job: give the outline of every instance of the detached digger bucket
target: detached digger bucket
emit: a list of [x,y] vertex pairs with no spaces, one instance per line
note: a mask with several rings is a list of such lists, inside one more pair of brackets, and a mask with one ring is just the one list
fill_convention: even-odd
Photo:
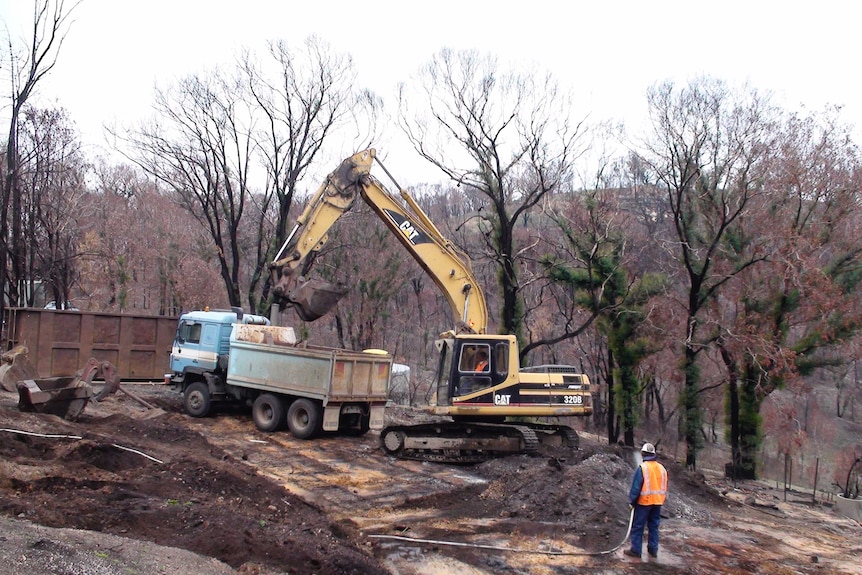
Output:
[[26,412],[33,412],[57,415],[71,421],[77,419],[93,395],[90,387],[75,376],[24,380],[17,382],[17,388],[19,395],[19,410]]
[[349,291],[346,286],[333,284],[320,280],[313,280],[303,282],[288,293],[288,300],[292,303],[301,319],[305,321],[313,321],[324,315],[337,304],[340,299]]

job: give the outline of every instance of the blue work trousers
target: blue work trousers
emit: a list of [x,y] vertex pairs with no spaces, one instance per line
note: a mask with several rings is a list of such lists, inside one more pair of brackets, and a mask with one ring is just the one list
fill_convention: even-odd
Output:
[[661,505],[644,505],[634,504],[634,515],[630,540],[631,542],[631,550],[639,556],[642,552],[643,533],[645,526],[648,530],[648,552],[653,555],[657,555],[659,544],[659,532]]

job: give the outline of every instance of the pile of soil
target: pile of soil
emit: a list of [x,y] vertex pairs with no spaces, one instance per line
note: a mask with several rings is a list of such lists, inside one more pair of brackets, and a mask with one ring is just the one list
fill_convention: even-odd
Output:
[[[400,507],[407,509],[434,509],[470,517],[492,517],[495,521],[486,525],[471,526],[471,535],[481,537],[483,533],[511,533],[517,541],[540,541],[547,538],[562,539],[585,553],[601,553],[619,546],[626,538],[630,514],[628,496],[637,453],[630,449],[589,444],[576,451],[542,447],[538,456],[516,456],[492,460],[473,467],[473,471],[487,479],[487,483],[469,486],[463,489],[409,500]],[[674,479],[672,493],[661,512],[665,518],[681,518],[693,523],[707,525],[714,521],[709,509],[716,505],[727,506],[728,502],[698,473],[692,473],[671,461],[663,461]],[[452,537],[448,529],[433,530],[425,526],[426,537],[444,540]]]
[[[21,412],[15,394],[0,391],[0,565],[14,575],[104,575],[198,573],[210,575],[278,575],[423,575],[438,573],[561,575],[571,573],[697,573],[702,574],[791,572],[822,575],[862,574],[854,560],[862,527],[816,506],[779,502],[774,491],[752,482],[739,489],[720,477],[691,472],[659,455],[671,474],[670,495],[664,509],[659,563],[631,561],[621,555],[630,515],[627,497],[637,452],[582,437],[580,450],[542,445],[537,455],[506,457],[467,467],[396,460],[380,450],[375,432],[357,437],[330,435],[306,442],[284,433],[260,434],[244,409],[197,420],[182,413],[179,395],[153,385],[146,408],[121,393],[89,405],[75,423],[53,415]],[[423,416],[392,409],[386,414],[398,423],[420,422]]]
[[[178,406],[168,401],[155,417],[135,419],[121,413],[103,416],[84,413],[74,424],[52,415],[19,412],[14,397],[5,394],[0,409],[0,515],[49,527],[68,528],[137,539],[186,550],[220,561],[242,573],[383,574],[387,572],[355,542],[356,536],[351,524],[335,524],[311,502],[303,501],[185,427],[185,416],[176,412]],[[14,574],[33,562],[32,555],[51,545],[43,534],[26,543],[12,563]],[[107,544],[100,549],[106,566],[112,563],[114,553]],[[168,573],[193,573],[195,569],[173,564]],[[63,554],[62,546],[55,546],[58,553]]]

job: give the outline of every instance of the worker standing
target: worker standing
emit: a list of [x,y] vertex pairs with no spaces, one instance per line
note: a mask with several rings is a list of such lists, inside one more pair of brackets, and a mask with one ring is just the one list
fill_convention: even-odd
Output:
[[647,548],[649,556],[653,558],[657,558],[659,543],[659,529],[661,508],[665,501],[668,487],[668,476],[666,468],[656,460],[655,446],[651,443],[645,443],[642,448],[641,453],[643,461],[635,471],[629,496],[630,503],[634,513],[630,540],[631,548],[624,551],[624,555],[640,558],[642,553],[643,533],[645,526],[648,530],[648,537]]

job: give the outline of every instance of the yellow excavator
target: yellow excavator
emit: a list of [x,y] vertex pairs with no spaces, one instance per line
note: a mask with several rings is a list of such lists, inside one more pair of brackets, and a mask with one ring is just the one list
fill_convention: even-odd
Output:
[[[444,237],[408,192],[400,187],[378,159],[374,149],[366,149],[348,158],[319,186],[271,264],[275,300],[281,308],[293,307],[302,320],[312,321],[324,315],[347,292],[347,287],[305,277],[316,255],[326,242],[329,229],[362,197],[446,296],[456,324],[435,342],[440,355],[430,413],[441,418],[433,423],[389,426],[380,431],[383,451],[400,458],[453,463],[473,463],[504,455],[535,452],[540,442],[548,440],[577,448],[578,434],[569,426],[535,422],[536,418],[586,416],[592,413],[591,380],[572,366],[550,365],[522,368],[516,336],[487,334],[488,313],[485,297],[475,278],[469,257]],[[370,172],[376,162],[400,191],[400,198],[392,195]]]

